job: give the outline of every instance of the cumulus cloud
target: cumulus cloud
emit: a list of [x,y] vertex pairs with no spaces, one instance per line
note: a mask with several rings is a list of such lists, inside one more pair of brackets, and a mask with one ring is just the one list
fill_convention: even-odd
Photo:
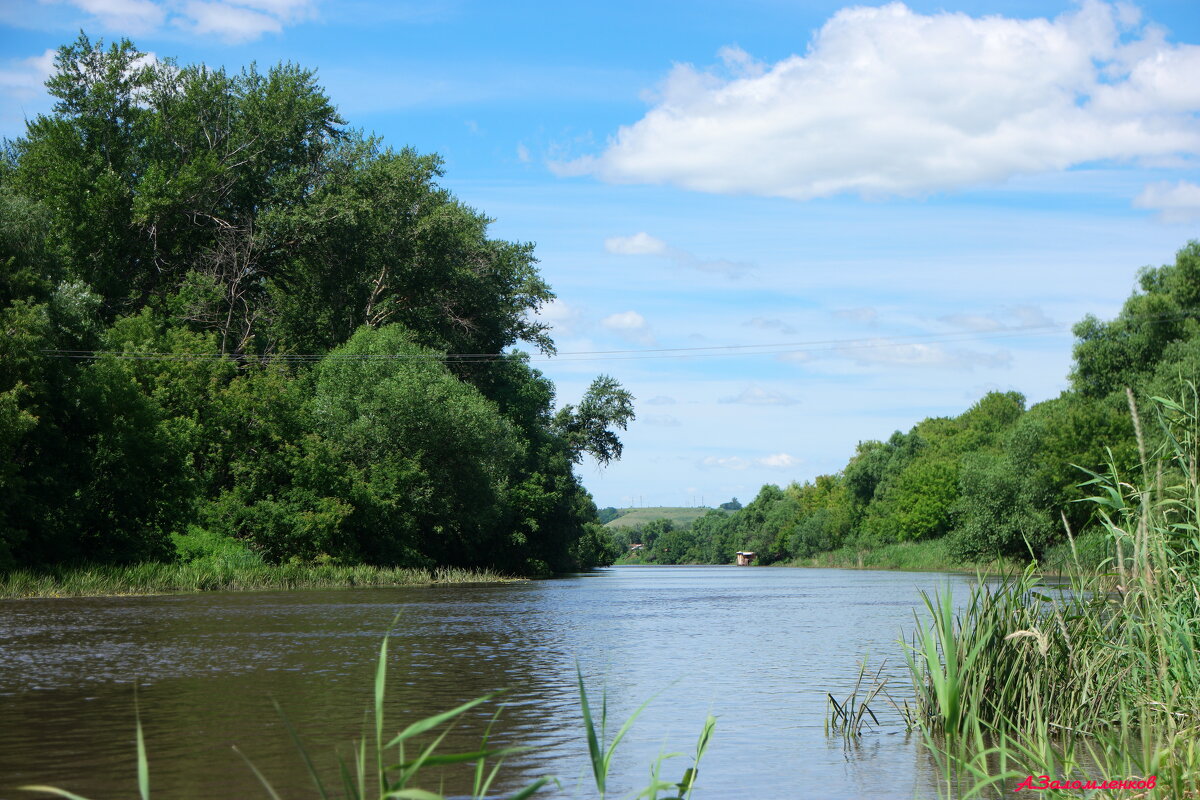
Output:
[[662,240],[645,232],[639,232],[631,236],[607,238],[604,243],[606,251],[613,254],[626,256],[649,255],[666,257],[680,267],[724,274],[731,277],[738,277],[749,271],[750,264],[722,259],[703,259],[688,251],[672,247]]
[[200,36],[214,36],[230,43],[241,43],[255,40],[267,33],[278,33],[286,25],[312,18],[316,13],[315,0],[187,0],[183,2],[156,2],[152,0],[64,0],[69,4],[85,12],[105,28],[122,33],[144,33],[156,30],[168,24]]
[[719,402],[729,404],[766,405],[791,405],[798,404],[798,400],[775,390],[768,390],[754,385],[745,389],[737,395],[720,398]]
[[801,463],[800,459],[786,453],[777,453],[755,460],[759,465],[771,468],[781,469],[795,467]]
[[631,310],[612,314],[601,320],[601,325],[606,329],[630,341],[642,344],[654,344],[654,338],[644,317],[636,311]]
[[1023,19],[944,12],[921,15],[901,3],[841,9],[812,37],[805,52],[766,65],[735,49],[721,51],[723,66],[705,70],[684,63],[671,70],[642,120],[620,128],[600,154],[557,165],[560,174],[591,174],[610,183],[668,183],[699,191],[807,199],[849,193],[870,197],[912,195],[999,182],[1015,175],[1063,170],[1079,164],[1111,160],[1153,160],[1200,153],[1200,46],[1168,43],[1157,25],[1141,25],[1124,4],[1085,0],[1080,7],[1055,18]]
[[1200,185],[1186,181],[1180,181],[1176,183],[1162,182],[1147,185],[1134,201],[1135,207],[1157,211],[1162,220],[1168,222],[1189,222],[1200,219]]

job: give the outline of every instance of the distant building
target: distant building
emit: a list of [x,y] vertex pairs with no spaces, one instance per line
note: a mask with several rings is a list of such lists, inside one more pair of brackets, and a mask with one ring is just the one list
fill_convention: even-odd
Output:
[[630,551],[634,552],[642,550],[644,546],[642,543],[631,543],[629,546]]
[[750,566],[756,557],[756,553],[751,551],[738,551],[736,555],[737,559],[735,563],[739,566]]

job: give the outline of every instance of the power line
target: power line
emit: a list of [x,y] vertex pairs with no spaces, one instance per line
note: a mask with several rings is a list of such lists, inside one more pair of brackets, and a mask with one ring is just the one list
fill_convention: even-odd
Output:
[[[1072,326],[1053,323],[983,331],[963,331],[938,334],[903,334],[886,337],[865,337],[754,344],[716,345],[670,348],[651,348],[616,350],[568,351],[555,354],[530,356],[530,361],[594,361],[770,355],[884,348],[1055,335],[1068,331]],[[285,354],[247,355],[246,359],[277,363],[400,361],[423,361],[449,363],[475,363],[505,361],[512,353],[349,353]],[[144,351],[126,351],[43,349],[38,352],[47,357],[84,360],[104,357],[125,360],[190,361],[214,361],[236,358],[229,353],[175,353]],[[1195,316],[1196,310],[1126,318],[1124,321],[1154,323]]]

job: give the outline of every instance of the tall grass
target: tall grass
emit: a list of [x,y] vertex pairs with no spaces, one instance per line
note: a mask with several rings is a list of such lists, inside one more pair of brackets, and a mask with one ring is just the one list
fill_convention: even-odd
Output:
[[[1051,780],[1136,780],[1156,776],[1156,787],[1139,796],[1200,797],[1200,474],[1200,394],[1189,385],[1186,402],[1154,397],[1154,415],[1163,443],[1158,453],[1147,454],[1137,409],[1130,403],[1144,458],[1140,475],[1095,474],[1086,482],[1115,556],[1099,571],[1085,568],[1071,539],[1074,566],[1065,583],[1054,585],[1034,566],[993,586],[976,584],[962,611],[956,612],[949,591],[923,596],[926,614],[907,649],[916,703],[916,719],[943,771],[945,794],[955,797],[984,796],[1032,776],[1048,775]],[[1129,789],[1057,789],[1057,796],[1131,797]]]
[[147,563],[125,566],[99,566],[40,570],[18,570],[0,575],[0,598],[106,596],[187,593],[215,591],[404,586],[436,584],[495,583],[515,579],[487,569],[475,570],[443,567],[432,570],[412,568],[391,568],[370,566],[233,564],[197,562],[189,564]]

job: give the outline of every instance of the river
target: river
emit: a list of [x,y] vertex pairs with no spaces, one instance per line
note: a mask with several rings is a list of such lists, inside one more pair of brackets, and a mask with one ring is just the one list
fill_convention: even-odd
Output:
[[[905,735],[895,712],[877,702],[883,728],[849,747],[824,733],[826,693],[848,694],[863,655],[884,668],[898,697],[908,690],[898,637],[911,628],[919,590],[952,584],[960,596],[971,578],[957,575],[822,569],[707,567],[617,567],[553,580],[497,585],[0,601],[0,798],[34,797],[13,787],[32,782],[55,785],[96,800],[135,797],[134,683],[148,749],[152,796],[161,800],[267,797],[236,748],[268,777],[285,799],[317,796],[272,702],[277,701],[327,776],[335,775],[334,751],[362,734],[380,640],[393,621],[387,711],[392,733],[412,721],[504,687],[507,705],[496,727],[495,741],[534,748],[506,762],[500,788],[513,790],[544,774],[556,775],[563,788],[538,797],[593,798],[576,683],[576,664],[582,669],[595,707],[607,690],[611,732],[644,701],[654,698],[615,755],[609,798],[622,797],[646,784],[650,764],[661,751],[691,752],[708,712],[717,716],[715,736],[700,769],[696,800],[747,798],[936,798],[934,767],[916,736]],[[494,704],[471,713],[444,742],[444,751],[476,749]],[[459,771],[434,789],[461,796],[470,790]],[[665,776],[676,780],[691,762],[679,757],[666,762]]]

